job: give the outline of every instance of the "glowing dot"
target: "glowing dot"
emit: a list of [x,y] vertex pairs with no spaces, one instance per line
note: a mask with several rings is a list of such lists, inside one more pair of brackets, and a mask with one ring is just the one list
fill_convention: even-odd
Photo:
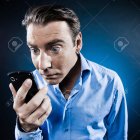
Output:
[[118,41],[118,46],[121,47],[124,45],[123,41]]
[[15,47],[17,46],[17,41],[12,41],[12,46],[16,46]]

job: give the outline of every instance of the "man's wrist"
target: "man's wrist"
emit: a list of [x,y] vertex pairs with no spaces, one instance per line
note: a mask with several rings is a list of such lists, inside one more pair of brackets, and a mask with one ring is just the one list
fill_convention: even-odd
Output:
[[38,128],[30,130],[26,130],[26,129],[22,127],[18,117],[17,116],[17,121],[18,129],[22,132],[27,133],[32,132],[37,130]]

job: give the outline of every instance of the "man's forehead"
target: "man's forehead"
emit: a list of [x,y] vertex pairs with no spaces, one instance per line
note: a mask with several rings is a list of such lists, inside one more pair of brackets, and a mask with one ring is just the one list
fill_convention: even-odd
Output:
[[66,33],[70,32],[70,31],[69,27],[66,22],[62,21],[58,21],[60,22],[51,22],[45,25],[40,25],[30,24],[27,28],[27,35],[40,36],[44,36],[53,35]]
[[40,33],[33,35],[35,34],[28,34],[27,37],[27,42],[34,42],[35,44],[36,40],[38,42],[51,42],[53,40],[65,40],[65,41],[69,39],[69,36],[64,35],[66,34],[55,33],[51,33],[47,34],[48,33],[42,34],[38,34]]
[[36,43],[42,44],[48,42],[52,41],[50,40],[58,39],[65,40],[65,41],[70,39],[71,37],[71,33],[70,33],[68,25],[64,22],[53,22],[51,23],[50,23],[44,26],[42,25],[36,25],[32,24],[27,27],[27,42],[30,42],[32,44],[38,44]]
[[55,36],[60,34],[58,33],[49,33],[41,34],[43,33],[38,34],[40,33],[34,34],[29,34],[31,33],[27,34],[29,36],[35,38],[41,37],[42,38],[48,38],[50,36]]

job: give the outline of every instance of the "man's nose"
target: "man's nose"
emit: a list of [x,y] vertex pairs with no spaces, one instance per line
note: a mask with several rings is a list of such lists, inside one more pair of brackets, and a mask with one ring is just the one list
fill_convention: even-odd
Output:
[[40,54],[39,61],[39,69],[44,70],[50,67],[51,67],[51,57],[49,56],[44,52]]

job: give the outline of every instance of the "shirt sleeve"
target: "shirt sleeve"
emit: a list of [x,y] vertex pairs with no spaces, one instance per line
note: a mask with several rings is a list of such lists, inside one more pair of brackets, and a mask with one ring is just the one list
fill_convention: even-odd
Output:
[[124,89],[121,81],[119,77],[117,75],[116,81],[117,79],[115,86],[114,95],[114,99],[110,112],[108,116],[107,122],[108,122],[107,139],[108,140],[127,140],[128,123],[128,116],[126,100]]
[[21,131],[19,127],[20,127],[18,123],[18,118],[16,122],[15,133],[15,139],[18,140],[43,140],[42,132],[43,131],[38,128],[36,131],[28,132],[29,133]]

